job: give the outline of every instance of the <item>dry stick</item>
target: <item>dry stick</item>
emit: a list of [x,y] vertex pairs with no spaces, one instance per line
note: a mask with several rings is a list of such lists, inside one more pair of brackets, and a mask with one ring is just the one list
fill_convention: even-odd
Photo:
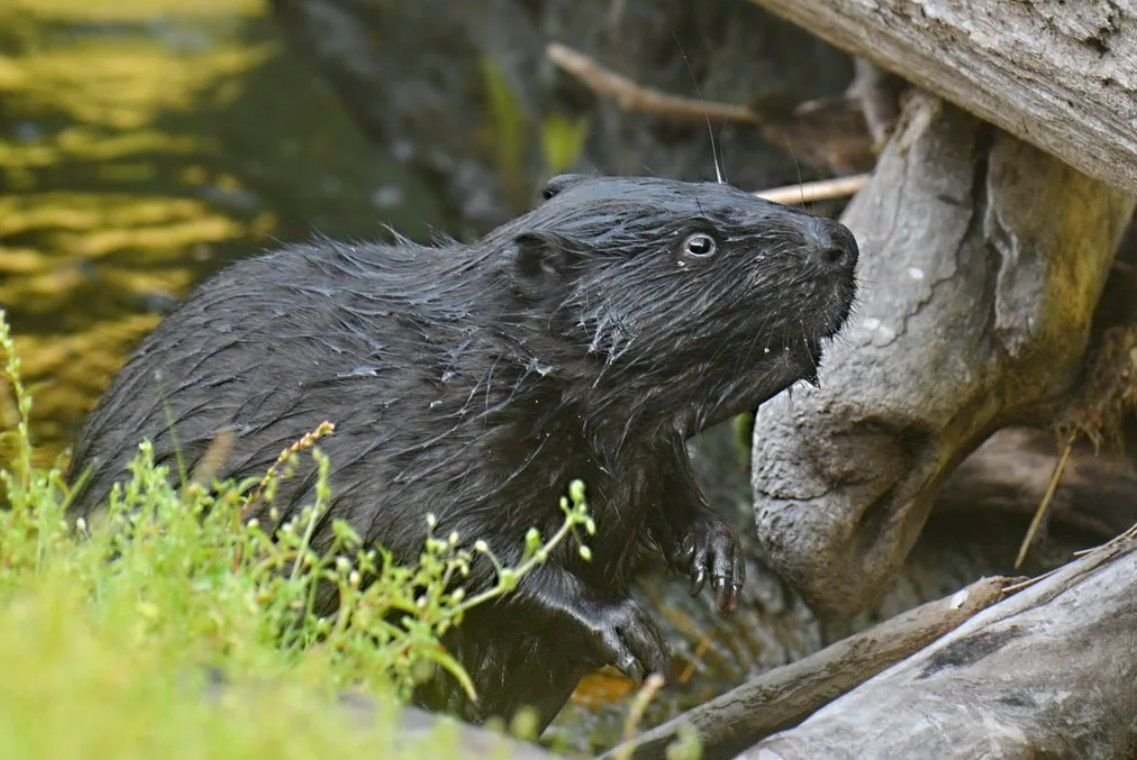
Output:
[[890,619],[869,630],[847,638],[801,660],[766,673],[637,737],[632,743],[618,745],[603,756],[603,760],[632,757],[638,760],[665,758],[667,747],[679,737],[683,726],[695,728],[706,758],[732,757],[772,733],[798,723],[829,702],[939,638],[1002,598],[1008,578],[983,578],[950,597],[931,602]]
[[621,108],[671,120],[702,124],[708,119],[715,122],[758,124],[758,117],[750,108],[734,104],[706,101],[672,95],[642,85],[606,68],[581,52],[556,42],[547,44],[546,54],[556,65],[598,94],[614,99]]
[[1074,434],[1071,434],[1067,440],[1053,471],[1042,499],[1034,515],[1016,558],[1014,568],[1018,569],[1023,563],[1043,519],[1047,513],[1061,477],[1064,472],[1070,457],[1074,440]]
[[628,748],[622,753],[616,753],[616,760],[629,760],[633,748],[630,744],[630,740],[634,737],[648,706],[665,683],[664,677],[657,673],[652,673],[645,681],[642,687],[633,700],[623,730],[621,747]]
[[983,612],[940,641],[847,694],[794,729],[761,742],[746,751],[744,758],[789,757],[882,757],[1134,757],[1132,716],[1137,713],[1132,654],[1137,650],[1137,629],[1131,624],[1137,612],[1131,587],[1137,572],[1137,542],[1123,542],[1065,566],[1051,578]]
[[[553,42],[547,45],[546,54],[556,65],[598,94],[613,99],[623,109],[670,120],[702,124],[707,121],[758,125],[758,115],[747,106],[677,96],[644,86],[603,66],[588,56],[563,44]],[[830,180],[769,189],[755,193],[758,197],[784,204],[806,203],[852,196],[868,183],[869,174],[862,174]]]
[[188,482],[207,489],[214,478],[222,469],[232,453],[235,441],[235,434],[232,428],[224,428],[215,435],[191,473]]
[[1110,548],[1125,541],[1132,540],[1137,540],[1137,523],[1125,531],[1104,544],[1086,549],[1073,552],[1075,557],[1080,557],[1092,554],[1098,551]]
[[832,179],[779,187],[753,192],[756,197],[782,204],[804,204],[847,197],[854,195],[867,185],[872,174],[865,173]]
[[711,641],[710,635],[704,634],[700,638],[695,650],[690,660],[684,669],[676,679],[676,683],[680,684],[684,684],[688,683],[694,674],[700,662],[705,655],[709,648]]

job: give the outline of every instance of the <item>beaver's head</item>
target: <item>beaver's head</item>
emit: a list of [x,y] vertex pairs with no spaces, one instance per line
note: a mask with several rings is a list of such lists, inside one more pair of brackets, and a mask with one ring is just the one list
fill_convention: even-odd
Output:
[[621,418],[640,410],[687,435],[756,405],[801,379],[815,380],[822,342],[836,333],[848,317],[855,292],[856,242],[847,228],[837,222],[763,200],[725,184],[683,182],[649,178],[563,176],[549,181],[539,207],[491,234],[508,254],[505,269],[525,310],[542,320],[531,340],[535,351],[579,381],[572,395],[586,407]]

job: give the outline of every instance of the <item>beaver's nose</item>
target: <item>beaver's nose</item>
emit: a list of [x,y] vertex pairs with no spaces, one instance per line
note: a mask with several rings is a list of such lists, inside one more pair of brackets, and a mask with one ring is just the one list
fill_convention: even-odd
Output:
[[814,217],[807,228],[807,236],[813,247],[811,255],[817,264],[828,270],[852,271],[855,267],[858,257],[858,246],[851,232],[844,225],[832,220]]

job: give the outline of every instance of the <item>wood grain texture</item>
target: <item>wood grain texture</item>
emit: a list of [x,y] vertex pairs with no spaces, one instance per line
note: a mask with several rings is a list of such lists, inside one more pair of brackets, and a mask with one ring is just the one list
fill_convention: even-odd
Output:
[[796,728],[771,737],[740,757],[758,760],[813,758],[1039,758],[1132,758],[1137,747],[1137,665],[1137,543],[1130,538],[1074,562],[1005,601],[980,613],[939,641],[826,706]]
[[705,760],[729,758],[765,736],[800,721],[831,700],[924,647],[1000,599],[1007,582],[1004,578],[985,578],[946,598],[930,602],[890,619],[866,631],[855,634],[801,660],[773,670],[636,737],[629,745],[619,745],[601,758],[607,760],[630,756],[639,760],[664,760],[669,746],[679,738],[687,725],[697,732]]
[[1131,192],[1137,192],[1137,3],[1130,0],[793,0],[751,0],[814,33],[830,43],[867,58],[1061,159],[1091,176]]

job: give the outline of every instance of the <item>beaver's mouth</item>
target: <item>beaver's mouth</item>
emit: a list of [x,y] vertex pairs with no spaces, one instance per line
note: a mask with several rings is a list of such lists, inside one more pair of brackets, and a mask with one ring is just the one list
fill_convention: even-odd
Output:
[[821,337],[816,339],[806,339],[784,346],[778,354],[761,363],[754,376],[754,384],[752,394],[747,400],[745,411],[753,409],[799,381],[805,381],[818,387],[818,371],[823,353]]
[[725,405],[718,417],[723,420],[734,414],[753,410],[774,396],[802,380],[820,388],[819,369],[823,354],[823,344],[832,339],[840,332],[850,316],[856,296],[856,282],[851,272],[828,283],[817,294],[811,293],[801,299],[801,303],[817,303],[818,307],[808,311],[809,317],[800,321],[801,337],[787,342],[779,348],[766,348],[753,360],[753,368],[731,404]]
[[769,399],[800,381],[818,386],[818,369],[822,356],[822,338],[802,340],[779,348],[766,348],[750,373],[731,384],[701,416],[696,427],[698,433],[743,412],[752,411]]
[[[801,318],[790,332],[797,332],[798,338],[752,350],[743,362],[747,370],[718,385],[696,421],[696,430],[700,431],[742,413],[752,411],[773,397],[802,380],[819,388],[819,369],[823,354],[823,345],[839,333],[850,316],[855,299],[856,283],[851,270],[835,280],[815,281],[810,289],[794,301]],[[812,303],[815,308],[804,308]]]

